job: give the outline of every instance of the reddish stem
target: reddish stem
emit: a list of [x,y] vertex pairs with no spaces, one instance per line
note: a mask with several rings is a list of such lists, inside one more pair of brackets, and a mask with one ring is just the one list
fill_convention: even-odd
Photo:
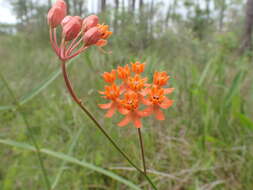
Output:
[[81,105],[81,101],[77,96],[74,91],[71,83],[69,79],[68,80],[68,76],[67,74],[66,67],[64,61],[61,65],[62,69],[62,71],[65,83],[68,90],[71,95],[71,96],[75,102],[79,105]]
[[70,56],[64,58],[64,60],[68,60],[76,56],[84,51],[89,47],[85,46],[83,47],[82,47],[78,50],[77,51],[77,52]]
[[[80,31],[78,35],[74,38],[69,46],[67,51],[66,52],[66,56],[72,52],[73,50],[74,49],[78,46],[75,45],[75,46],[74,45],[81,34],[82,34],[82,31]],[[80,44],[80,41],[82,41],[82,37],[77,43],[78,44]],[[73,46],[74,46],[74,48],[72,48]]]
[[61,60],[65,60],[64,51],[65,53],[65,36],[63,36],[61,42],[60,48],[60,52],[59,55],[60,53],[60,58]]
[[71,45],[73,46],[70,45],[70,46],[66,52],[66,56],[72,53],[73,50],[77,47],[78,47],[78,46],[82,41],[83,39],[82,38],[80,39],[79,40],[76,44]]
[[56,28],[54,28],[53,32],[54,38],[54,42],[56,49],[58,55],[59,53],[59,49],[58,45],[57,38]]
[[56,48],[54,39],[53,38],[52,30],[51,26],[49,30],[50,38],[50,42],[53,49],[58,56],[58,52]]

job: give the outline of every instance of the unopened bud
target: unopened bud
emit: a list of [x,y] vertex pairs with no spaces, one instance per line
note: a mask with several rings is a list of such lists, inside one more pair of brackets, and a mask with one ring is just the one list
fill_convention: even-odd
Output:
[[58,26],[64,18],[66,15],[67,11],[67,7],[66,3],[62,0],[57,0],[56,2],[49,11],[47,17],[48,21],[48,25],[49,24],[51,28],[54,28]]
[[87,32],[86,31],[83,37],[84,42],[86,46],[94,45],[95,44],[101,39],[101,35],[102,35],[99,28],[97,27],[92,27],[94,28],[90,28]]
[[78,35],[81,30],[82,24],[82,19],[78,16],[67,16],[62,20],[61,24],[63,29],[63,35],[65,36],[65,40],[68,41],[72,40]]
[[87,17],[83,20],[83,29],[85,33],[87,31],[91,28],[97,26],[97,25],[99,21],[99,20],[98,16],[94,15],[91,15]]

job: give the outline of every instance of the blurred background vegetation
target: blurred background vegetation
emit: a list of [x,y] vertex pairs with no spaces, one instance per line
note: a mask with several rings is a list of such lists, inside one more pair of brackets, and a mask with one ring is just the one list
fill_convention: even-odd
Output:
[[[94,47],[74,60],[69,67],[70,76],[79,95],[89,108],[97,117],[104,127],[137,164],[141,166],[140,153],[136,130],[132,125],[122,129],[115,126],[119,118],[103,119],[104,112],[98,109],[97,104],[103,102],[96,91],[104,87],[100,74],[117,66],[138,60],[146,62],[146,74],[151,77],[155,70],[166,70],[171,76],[170,86],[176,89],[171,98],[176,102],[166,113],[166,120],[158,123],[151,118],[144,120],[143,133],[147,164],[151,171],[150,175],[160,190],[253,190],[253,89],[252,40],[253,12],[253,0],[99,0],[95,1],[81,0],[67,0],[69,14],[79,15],[84,17],[93,13],[98,14],[103,22],[109,25],[114,33],[105,49],[113,54],[103,54]],[[59,63],[50,46],[49,41],[46,14],[53,1],[49,0],[9,0],[8,2],[17,19],[15,24],[1,23],[0,28],[0,70],[14,92],[22,107],[22,112],[28,119],[39,146],[106,169],[140,186],[141,189],[149,189],[148,184],[137,172],[131,170],[127,162],[120,156],[73,102],[66,91],[62,77],[58,77]],[[3,82],[0,81],[0,151],[1,158],[0,171],[0,190],[46,189],[35,153],[12,143],[7,146],[6,139],[21,143],[31,144],[25,124],[14,105],[14,101]],[[43,158],[49,178],[55,189],[67,190],[92,189],[124,190],[132,188],[113,178],[77,164],[63,161],[64,156],[57,158],[43,153]]]

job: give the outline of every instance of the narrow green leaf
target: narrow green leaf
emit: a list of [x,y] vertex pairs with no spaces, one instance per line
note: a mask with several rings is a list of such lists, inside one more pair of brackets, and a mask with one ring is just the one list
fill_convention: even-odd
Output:
[[[82,160],[82,161],[79,160],[75,158],[64,154],[59,152],[54,152],[54,151],[42,148],[41,150],[40,148],[41,153],[43,153],[56,158],[63,160],[67,162],[81,166],[97,172],[105,175],[126,185],[136,190],[141,190],[138,186],[127,180],[110,171],[104,169],[87,162]],[[0,143],[3,144],[32,151],[36,151],[36,149],[32,146],[28,144],[6,139],[0,139]]]
[[253,122],[249,117],[244,114],[240,113],[237,113],[236,116],[238,118],[242,124],[244,126],[252,130],[253,130]]
[[204,69],[198,82],[198,86],[201,86],[203,83],[207,75],[209,70],[210,70],[210,66],[212,65],[213,61],[209,61],[206,65]]
[[245,74],[245,71],[238,71],[238,72],[234,78],[231,86],[228,91],[226,96],[225,97],[225,104],[227,107],[230,103],[232,99],[238,92],[240,88],[240,84]]

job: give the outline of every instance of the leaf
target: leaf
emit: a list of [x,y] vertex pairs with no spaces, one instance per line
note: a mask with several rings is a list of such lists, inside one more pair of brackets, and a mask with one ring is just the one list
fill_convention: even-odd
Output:
[[249,117],[244,114],[240,113],[237,113],[236,116],[240,121],[243,125],[244,126],[252,130],[253,130],[253,122]]
[[[59,67],[59,69],[55,71],[44,80],[41,84],[34,88],[29,92],[27,94],[20,98],[19,103],[21,106],[26,103],[32,99],[36,96],[51,84],[61,73],[61,69]],[[0,106],[0,111],[4,111],[8,110],[13,109],[17,106],[14,105],[8,105],[4,106]],[[67,65],[68,66],[72,63],[74,62],[70,61]]]
[[240,88],[240,84],[245,74],[245,71],[239,71],[234,78],[234,79],[230,88],[229,89],[229,90],[226,96],[225,97],[225,104],[227,107],[230,103],[232,99],[238,92]]
[[209,70],[210,70],[211,64],[212,66],[213,61],[209,61],[206,65],[202,73],[197,85],[200,86],[202,85],[207,75]]
[[222,146],[226,146],[226,144],[222,141],[219,139],[212,136],[207,135],[206,138],[206,139],[208,142],[216,144]]
[[[97,172],[105,175],[126,185],[136,190],[141,190],[138,186],[118,175],[112,172],[99,167],[87,162],[83,160],[81,161],[73,157],[66,155],[62,153],[42,148],[41,150],[40,148],[40,152],[59,159],[63,160],[67,162],[81,166]],[[0,143],[3,144],[32,151],[36,151],[35,147],[32,146],[28,144],[6,139],[0,139]]]

